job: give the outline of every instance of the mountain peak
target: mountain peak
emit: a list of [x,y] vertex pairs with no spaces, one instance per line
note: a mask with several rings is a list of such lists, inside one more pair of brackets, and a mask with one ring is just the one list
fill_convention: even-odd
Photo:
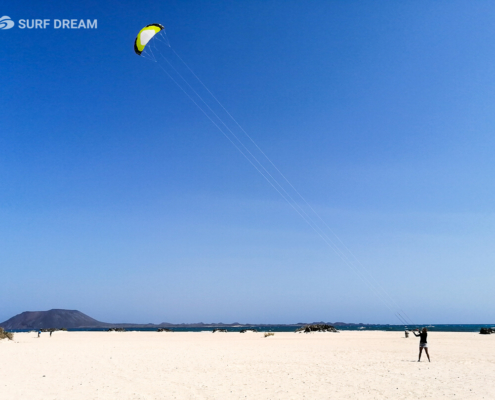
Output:
[[55,328],[67,328],[69,329],[91,327],[107,327],[111,324],[104,323],[96,320],[77,310],[52,309],[47,311],[25,311],[1,323],[0,326],[6,329],[32,329]]

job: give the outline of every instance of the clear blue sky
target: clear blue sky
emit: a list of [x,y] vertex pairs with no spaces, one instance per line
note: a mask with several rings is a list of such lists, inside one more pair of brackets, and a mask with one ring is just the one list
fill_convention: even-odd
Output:
[[157,67],[133,53],[133,40],[144,24],[162,23],[173,46],[367,268],[416,323],[494,323],[493,300],[495,276],[495,156],[495,4],[488,1],[239,1],[18,1],[4,4],[0,12],[14,19],[98,19],[97,30],[13,29],[1,31],[0,152],[0,321],[26,310],[75,309],[108,322],[237,322],[284,323],[316,320],[379,323],[398,323],[394,316],[324,243]]

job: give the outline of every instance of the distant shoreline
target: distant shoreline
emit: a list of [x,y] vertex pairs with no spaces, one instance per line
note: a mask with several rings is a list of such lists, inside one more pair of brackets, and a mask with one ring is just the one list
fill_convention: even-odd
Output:
[[183,323],[177,324],[165,322],[156,324],[150,323],[146,324],[132,323],[111,323],[99,321],[77,310],[52,309],[47,311],[25,311],[5,321],[0,323],[0,327],[12,332],[26,332],[39,329],[63,329],[71,331],[105,331],[111,328],[118,328],[127,330],[148,331],[154,331],[164,328],[179,332],[196,332],[212,330],[218,328],[233,332],[238,332],[243,329],[256,329],[260,331],[285,332],[292,332],[303,326],[314,324],[324,324],[333,326],[339,330],[355,330],[400,331],[426,327],[433,331],[454,332],[475,332],[483,328],[492,328],[495,324],[424,324],[412,325],[355,323],[314,321],[310,322],[299,322],[291,324],[264,324],[242,323],[237,322],[229,323],[216,322],[210,323],[199,322],[195,323]]
[[[189,325],[185,324],[174,325],[166,325],[166,327],[176,332],[198,332],[211,331],[217,328],[225,329],[228,332],[239,332],[244,329],[257,329],[258,331],[281,332],[293,332],[298,328],[307,324],[280,325],[276,324],[249,325],[207,324],[201,325],[193,324]],[[426,326],[431,332],[478,332],[482,328],[486,328],[495,327],[495,324],[449,324],[427,325],[409,325],[406,329],[411,330]],[[164,325],[156,325],[152,326],[148,325],[118,324],[105,327],[91,327],[67,328],[67,331],[78,332],[104,332],[111,328],[123,328],[127,331],[133,331],[152,332],[164,327]],[[404,325],[374,324],[333,324],[338,330],[347,331],[404,331],[406,327]],[[11,332],[30,332],[38,328],[30,328],[28,329],[6,329]]]

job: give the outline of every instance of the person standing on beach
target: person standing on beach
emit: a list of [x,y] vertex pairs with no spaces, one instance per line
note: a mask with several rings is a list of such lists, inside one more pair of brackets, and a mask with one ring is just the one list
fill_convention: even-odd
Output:
[[41,334],[41,330],[38,330],[38,338],[39,338]]
[[[422,333],[417,334],[413,330],[413,334],[417,337],[420,337],[419,352],[418,362],[420,362],[422,351],[424,349],[427,355],[429,362],[431,362],[428,351],[427,338],[427,329],[428,328],[424,327],[421,332]],[[418,331],[419,333],[419,329],[415,329]]]

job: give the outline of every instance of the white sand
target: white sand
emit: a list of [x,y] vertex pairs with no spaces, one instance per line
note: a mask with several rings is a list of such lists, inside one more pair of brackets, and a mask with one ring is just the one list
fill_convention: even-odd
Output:
[[306,334],[276,333],[274,337],[264,338],[262,333],[228,333],[84,332],[55,332],[51,338],[44,332],[39,340],[36,333],[15,334],[14,342],[0,341],[0,399],[282,399],[412,399],[422,398],[445,399],[495,399],[495,335],[480,335],[476,333],[430,333],[428,338],[432,362],[428,363],[424,353],[421,364],[417,362],[418,339],[413,337],[405,339],[402,332],[351,332]]

